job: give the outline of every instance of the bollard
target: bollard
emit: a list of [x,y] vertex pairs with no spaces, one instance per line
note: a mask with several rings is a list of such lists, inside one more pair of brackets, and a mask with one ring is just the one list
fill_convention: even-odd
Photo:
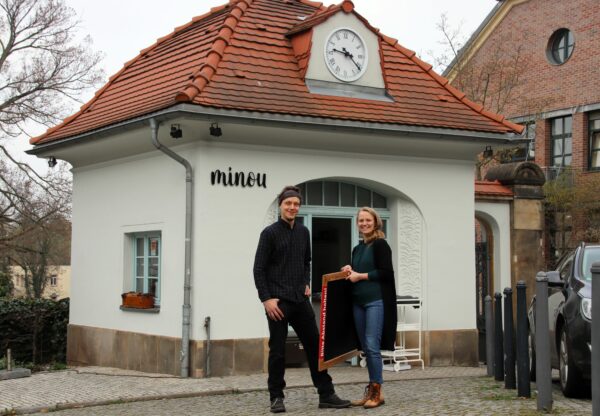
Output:
[[492,299],[490,295],[486,295],[484,302],[485,302],[485,317],[486,339],[486,353],[487,375],[491,377],[494,375],[494,327],[493,318]]
[[507,287],[504,290],[505,299],[504,297],[504,354],[505,360],[504,364],[505,376],[505,389],[516,389],[515,368],[514,339],[513,305],[512,298],[512,289]]
[[[592,327],[591,331],[592,341],[591,339],[592,347],[592,412],[593,416],[600,416],[600,315],[594,319],[593,316],[593,308],[592,311]],[[594,262],[591,268],[592,276],[592,308],[595,303],[597,309],[600,310],[600,262]]]
[[494,296],[495,298],[495,314],[494,319],[495,325],[494,336],[495,334],[494,355],[495,359],[494,368],[495,380],[500,381],[504,381],[504,362],[503,340],[502,317],[502,295],[497,291]]
[[6,370],[10,372],[11,370],[12,372],[12,358],[11,349],[7,349],[7,357]]
[[537,410],[549,412],[552,410],[552,382],[551,373],[550,350],[549,318],[548,313],[548,279],[545,272],[539,272],[536,277],[536,294],[535,317],[535,338],[536,360],[536,384],[538,393],[537,396]]
[[517,307],[516,314],[517,326],[516,341],[517,349],[516,353],[517,359],[517,377],[518,397],[531,398],[530,383],[529,352],[528,345],[528,330],[527,315],[526,292],[527,285],[524,281],[517,282]]

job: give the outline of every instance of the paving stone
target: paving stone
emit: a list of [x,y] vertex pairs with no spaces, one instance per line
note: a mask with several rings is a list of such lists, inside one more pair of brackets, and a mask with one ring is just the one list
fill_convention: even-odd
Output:
[[[132,415],[265,415],[269,414],[265,374],[204,379],[190,379],[101,368],[79,368],[64,371],[35,374],[26,379],[0,381],[0,412],[14,412],[19,414],[62,409],[56,412],[57,416]],[[431,367],[424,370],[413,369],[396,373],[384,372],[386,405],[369,411],[369,415],[537,415],[535,399],[517,399],[515,390],[504,390],[503,384],[485,376],[485,368]],[[310,382],[308,368],[286,370],[286,405],[288,413],[307,415],[334,415],[336,410],[317,409],[318,397]],[[360,398],[367,379],[366,369],[340,366],[331,370],[338,394],[346,398]],[[576,415],[591,414],[591,401],[565,399],[555,383],[554,406],[557,413],[563,415]],[[343,411],[353,415],[363,414],[363,408],[354,408]]]

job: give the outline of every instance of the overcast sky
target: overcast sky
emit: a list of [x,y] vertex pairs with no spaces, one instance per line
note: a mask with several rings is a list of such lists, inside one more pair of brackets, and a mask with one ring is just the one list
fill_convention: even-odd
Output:
[[[192,17],[204,14],[212,7],[227,3],[225,0],[65,0],[76,12],[81,22],[80,32],[91,36],[95,49],[104,53],[103,67],[108,78],[122,68],[123,64],[138,55],[139,51],[151,45],[159,38],[172,32],[174,28],[190,21]],[[462,26],[462,34],[468,35],[473,32],[497,3],[497,0],[354,0],[355,10],[386,35],[397,39],[403,46],[415,51],[423,60],[430,61],[430,51],[437,55],[442,51],[440,43],[442,36],[436,27],[442,13],[446,14],[452,27]],[[324,1],[325,5],[342,2],[336,1]],[[86,100],[94,94],[90,93]],[[25,145],[23,140],[20,147]]]

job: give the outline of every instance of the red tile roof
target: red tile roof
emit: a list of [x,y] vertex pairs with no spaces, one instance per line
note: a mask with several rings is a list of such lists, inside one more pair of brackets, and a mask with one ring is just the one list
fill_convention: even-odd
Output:
[[[30,140],[34,144],[41,144],[73,136],[151,113],[184,102],[215,108],[320,117],[347,120],[466,130],[495,133],[521,132],[522,128],[468,100],[465,95],[448,84],[447,80],[434,72],[431,66],[417,58],[414,52],[399,45],[396,40],[383,35],[355,11],[351,1],[345,0],[340,5],[327,7],[308,0],[230,0],[228,4],[215,8],[162,38],[130,61],[76,113],[38,137]],[[353,13],[378,35],[386,88],[392,102],[311,94],[303,80],[309,56],[310,37],[306,34],[312,27],[338,12]]]
[[499,197],[512,198],[513,194],[512,190],[503,185],[498,181],[475,181],[475,193],[476,197]]

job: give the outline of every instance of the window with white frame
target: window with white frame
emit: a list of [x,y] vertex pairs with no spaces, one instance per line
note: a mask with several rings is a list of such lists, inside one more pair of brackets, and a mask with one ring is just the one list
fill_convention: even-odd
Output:
[[594,112],[589,115],[589,132],[590,136],[589,149],[589,170],[600,170],[600,111],[598,112]]
[[54,287],[57,286],[57,276],[55,275],[51,275],[50,278],[50,285]]
[[152,294],[155,298],[155,303],[157,306],[160,302],[161,253],[162,253],[160,232],[149,232],[145,233],[137,233],[133,234],[133,255],[134,259],[133,264],[133,287],[136,292]]

